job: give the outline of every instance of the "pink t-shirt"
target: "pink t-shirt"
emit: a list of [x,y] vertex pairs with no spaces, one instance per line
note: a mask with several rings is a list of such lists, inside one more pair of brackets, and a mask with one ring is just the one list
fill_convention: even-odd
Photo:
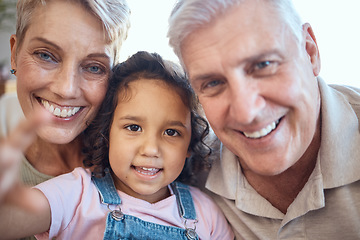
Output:
[[[36,235],[37,239],[51,239],[55,236],[58,239],[102,239],[104,234],[107,215],[109,211],[107,205],[100,203],[99,193],[91,180],[91,172],[82,168],[76,168],[73,172],[59,176],[35,186],[44,193],[48,200],[51,208],[51,226],[48,232],[42,234]],[[183,221],[179,214],[175,194],[169,197],[156,203],[152,204],[143,200],[132,197],[118,190],[122,202],[121,207],[122,212],[139,218],[143,220],[168,226],[175,226],[184,228]],[[225,240],[234,238],[233,233],[224,216],[218,207],[212,201],[209,197],[196,188],[190,187],[191,192],[196,210],[197,217],[199,221],[196,225],[196,231],[200,239],[218,239]],[[115,210],[117,205],[110,205],[110,209]]]

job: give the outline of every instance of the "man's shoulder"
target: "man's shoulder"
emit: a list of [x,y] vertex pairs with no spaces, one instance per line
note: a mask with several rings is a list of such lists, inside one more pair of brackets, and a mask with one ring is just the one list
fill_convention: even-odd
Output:
[[352,86],[342,85],[330,84],[329,87],[334,91],[341,95],[351,104],[360,104],[360,88],[359,88]]

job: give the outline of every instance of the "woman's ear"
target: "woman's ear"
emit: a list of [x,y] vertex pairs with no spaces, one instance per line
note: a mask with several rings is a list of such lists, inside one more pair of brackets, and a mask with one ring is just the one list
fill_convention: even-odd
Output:
[[305,48],[310,60],[313,70],[314,76],[318,76],[320,71],[321,65],[320,56],[319,51],[314,33],[310,24],[306,22],[303,26],[303,31],[305,42]]
[[16,53],[17,43],[17,39],[15,34],[13,34],[12,36],[11,34],[10,41],[11,57],[11,67],[12,69],[16,69],[17,68],[16,63]]

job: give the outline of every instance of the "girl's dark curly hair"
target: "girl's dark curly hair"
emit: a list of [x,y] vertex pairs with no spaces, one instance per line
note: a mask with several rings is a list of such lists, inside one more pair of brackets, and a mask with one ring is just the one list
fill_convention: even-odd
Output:
[[196,183],[196,173],[206,170],[210,167],[210,162],[209,157],[212,151],[210,147],[203,142],[209,131],[209,126],[206,120],[202,116],[202,110],[198,100],[184,72],[180,66],[174,63],[162,59],[160,55],[143,51],[135,54],[122,63],[115,66],[109,80],[109,84],[105,98],[96,117],[85,131],[85,145],[84,150],[85,156],[84,165],[87,167],[93,167],[93,173],[96,175],[104,175],[104,168],[110,168],[109,161],[109,133],[113,119],[113,115],[120,97],[124,100],[129,97],[128,84],[132,81],[139,79],[155,79],[162,80],[169,85],[172,86],[181,97],[184,104],[188,107],[191,112],[191,124],[192,128],[191,139],[189,147],[190,157],[186,159],[184,168],[177,180],[188,183]]

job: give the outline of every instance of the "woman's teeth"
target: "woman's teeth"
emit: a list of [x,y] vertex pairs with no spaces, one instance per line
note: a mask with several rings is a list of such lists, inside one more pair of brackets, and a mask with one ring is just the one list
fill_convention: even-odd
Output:
[[60,107],[52,105],[51,103],[46,100],[42,99],[41,98],[41,103],[47,111],[53,114],[54,116],[63,118],[70,117],[76,114],[80,109],[80,107]]
[[247,132],[243,132],[246,137],[251,138],[259,138],[263,137],[267,135],[274,130],[279,122],[279,120],[273,122],[264,128],[258,131],[253,132],[249,133]]

